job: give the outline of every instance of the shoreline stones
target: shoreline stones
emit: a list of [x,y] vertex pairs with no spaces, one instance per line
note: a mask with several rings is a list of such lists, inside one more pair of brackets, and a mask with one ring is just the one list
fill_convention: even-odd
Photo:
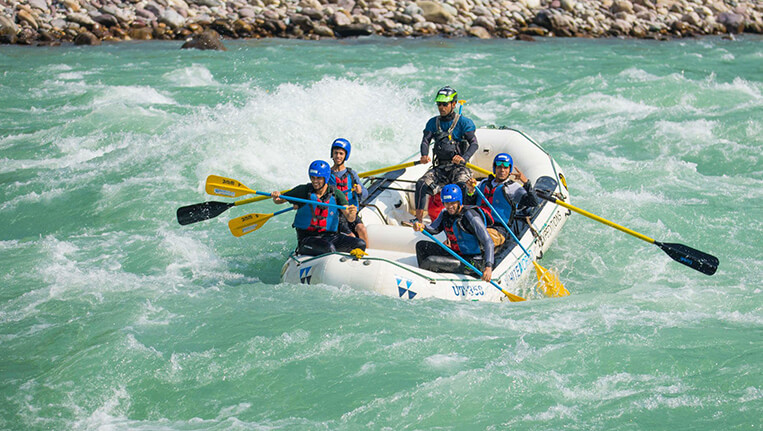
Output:
[[0,44],[53,45],[63,42],[94,45],[104,41],[139,40],[198,40],[207,29],[225,38],[270,38],[322,39],[375,35],[389,37],[425,37],[429,36],[530,39],[537,37],[616,37],[658,39],[748,33],[763,34],[763,2],[754,0],[381,0],[0,0]]

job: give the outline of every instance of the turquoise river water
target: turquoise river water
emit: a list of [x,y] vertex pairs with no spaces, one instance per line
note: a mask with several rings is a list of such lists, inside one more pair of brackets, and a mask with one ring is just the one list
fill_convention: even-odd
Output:
[[[229,52],[180,51],[180,42],[119,43],[88,48],[0,46],[0,429],[17,430],[432,430],[675,430],[762,429],[763,400],[763,38],[748,36],[734,41],[710,38],[663,42],[620,40],[479,41],[475,40],[227,41]],[[719,272],[709,277],[673,261],[657,247],[575,214],[541,263],[558,271],[571,297],[496,304],[391,298],[343,286],[279,284],[280,267],[296,242],[289,215],[274,217],[260,230],[238,239],[229,234],[227,220],[251,212],[273,212],[272,201],[237,207],[210,221],[179,227],[174,214],[179,206],[216,199],[203,193],[207,174],[229,176],[259,190],[283,189],[307,181],[306,167],[313,159],[328,158],[328,143],[341,135],[354,143],[351,166],[361,171],[395,164],[416,153],[425,121],[434,114],[433,93],[444,84],[454,85],[467,102],[463,111],[480,126],[503,125],[520,129],[543,145],[566,170],[573,204],[661,241],[683,243],[719,257]]]

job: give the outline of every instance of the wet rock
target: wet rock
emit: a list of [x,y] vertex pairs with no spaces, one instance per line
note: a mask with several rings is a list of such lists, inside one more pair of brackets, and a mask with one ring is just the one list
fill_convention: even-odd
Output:
[[313,32],[318,35],[324,37],[334,37],[334,32],[328,26],[322,25],[317,25],[313,28]]
[[207,30],[202,33],[193,36],[181,46],[181,49],[217,50],[226,51],[228,50],[223,44],[220,35],[213,30]]
[[533,23],[538,26],[545,28],[549,30],[554,29],[551,22],[551,18],[554,13],[550,9],[545,9],[538,12],[534,18]]
[[220,37],[220,35],[233,38],[237,37],[236,32],[231,24],[227,20],[221,19],[217,19],[210,24],[211,30],[215,33],[209,36],[217,35],[218,40]]
[[479,26],[473,26],[468,30],[468,34],[475,37],[482,39],[491,39],[492,37],[490,33],[486,28]]
[[334,34],[338,37],[346,37],[367,36],[371,35],[375,32],[371,25],[363,24],[350,24],[352,25],[338,26],[334,27]]
[[128,30],[128,35],[130,39],[137,40],[151,40],[153,37],[153,30],[149,27],[133,27]]
[[0,16],[0,43],[15,43],[19,39],[16,35],[19,31],[15,23],[9,19],[1,15]]
[[78,34],[74,40],[74,45],[100,45],[101,41],[96,35],[88,31],[85,31]]
[[626,36],[632,31],[633,25],[629,22],[625,20],[621,19],[617,19],[611,24],[610,30],[614,35],[621,36]]
[[118,19],[114,16],[110,14],[102,14],[95,17],[94,21],[103,26],[108,27],[114,27],[119,25]]
[[36,40],[38,35],[36,31],[30,27],[26,27],[21,29],[17,35],[16,43],[23,45],[30,45]]

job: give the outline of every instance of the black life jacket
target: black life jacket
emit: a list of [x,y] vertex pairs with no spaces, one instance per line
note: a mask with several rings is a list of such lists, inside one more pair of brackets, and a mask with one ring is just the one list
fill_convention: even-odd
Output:
[[434,134],[434,145],[433,152],[435,165],[450,163],[452,159],[455,155],[463,155],[468,147],[468,142],[464,139],[457,141],[453,140],[452,133],[461,117],[458,113],[454,113],[454,118],[450,126],[447,131],[443,131],[441,127],[441,116],[436,117],[436,131]]

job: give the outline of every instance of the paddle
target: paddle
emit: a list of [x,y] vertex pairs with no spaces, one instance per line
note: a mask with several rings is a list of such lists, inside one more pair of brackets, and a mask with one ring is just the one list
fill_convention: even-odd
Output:
[[[205,189],[208,194],[229,197],[237,197],[248,194],[257,194],[257,191],[251,189],[235,179],[223,177],[215,175],[210,175],[207,179]],[[400,169],[411,167],[420,164],[420,161],[413,161],[404,163],[361,173],[358,176],[362,178]]]
[[[177,217],[179,224],[184,225],[190,224],[214,218],[221,214],[232,207],[260,201],[269,198],[265,196],[258,196],[252,198],[241,200],[236,202],[228,203],[216,201],[210,201],[186,206],[178,208],[177,213]],[[209,194],[228,197],[235,197],[254,192],[237,180],[213,175],[210,175],[207,179],[205,189]],[[361,173],[359,175],[360,178],[368,177],[400,169],[404,169],[410,167],[420,164],[420,161],[413,161]],[[289,190],[282,190],[282,194]]]
[[[259,201],[266,200],[268,197],[258,196],[230,203],[215,201],[210,201],[186,206],[178,208],[177,213],[177,219],[180,225],[185,225],[190,224],[214,218],[221,214],[232,207]],[[287,192],[289,190],[283,190],[281,193]]]
[[420,160],[415,160],[417,161],[413,161],[391,166],[374,170],[364,172],[357,175],[362,178],[373,176],[379,174],[384,173],[415,166],[420,164]]
[[[484,274],[444,244],[437,239],[431,234],[425,230],[422,230],[422,233],[428,237],[450,254],[457,259],[471,270],[476,273],[481,277]],[[507,296],[511,302],[516,302],[525,301],[525,299],[519,296],[513,294],[505,290],[492,280],[489,281],[489,282]]]
[[228,225],[231,232],[234,236],[239,237],[257,230],[261,228],[268,220],[274,216],[293,210],[295,208],[291,207],[269,214],[262,214],[254,213],[250,214],[230,220]]
[[716,271],[720,260],[716,257],[685,245],[676,243],[663,243],[603,218],[589,212],[566,203],[544,193],[538,192],[538,196],[548,201],[564,207],[592,219],[640,239],[649,243],[655,244],[674,260],[693,269],[708,275],[713,275]]
[[522,250],[526,256],[530,258],[536,270],[536,274],[538,278],[539,285],[546,296],[553,297],[559,297],[568,296],[569,292],[560,281],[557,276],[541,266],[529,253],[503,219],[477,186],[475,189],[479,195],[491,210],[491,214],[496,218],[507,231]]

